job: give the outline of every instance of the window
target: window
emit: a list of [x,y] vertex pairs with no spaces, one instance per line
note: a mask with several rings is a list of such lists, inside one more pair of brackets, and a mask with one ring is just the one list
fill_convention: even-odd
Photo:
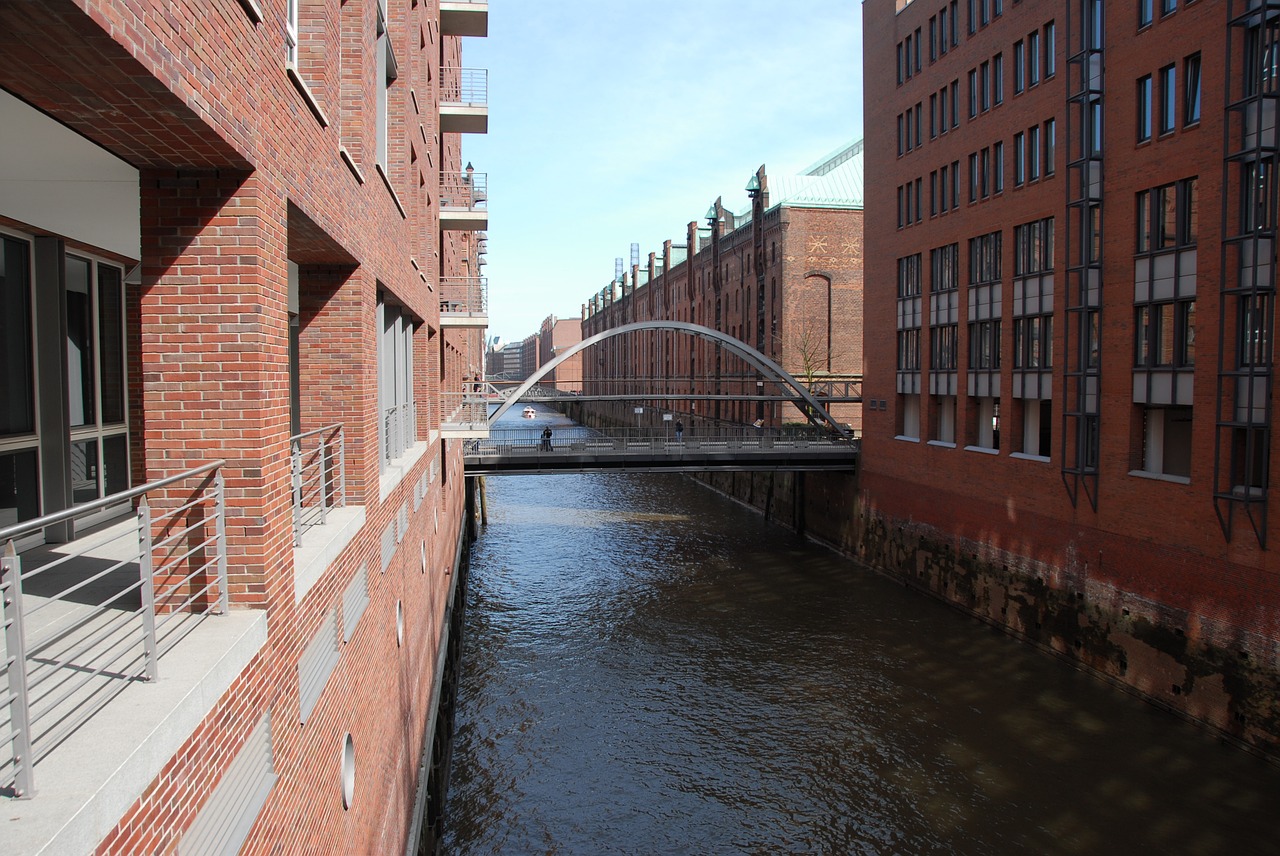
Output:
[[1139,0],[1139,28],[1151,25],[1153,18],[1153,0]]
[[1177,0],[1161,0],[1161,15],[1164,16],[1173,13],[1177,7]]
[[980,448],[995,450],[999,450],[999,412],[1000,408],[999,399],[992,397],[982,397],[973,399],[976,403],[976,418],[975,445]]
[[916,254],[898,259],[898,298],[906,298],[919,296],[921,292],[921,254]]
[[938,181],[938,175],[937,171],[931,171],[930,176],[929,196],[930,198],[930,217],[938,215],[937,201]]
[[1039,136],[1040,130],[1038,126],[1032,126],[1027,133],[1027,154],[1028,180],[1034,181],[1040,179],[1040,140]]
[[968,90],[969,100],[968,115],[971,120],[977,115],[978,109],[978,88],[977,69],[968,71]]
[[1200,52],[1187,57],[1184,61],[1184,67],[1183,120],[1184,126],[1199,123],[1201,116],[1201,57]]
[[922,129],[923,115],[923,102],[916,102],[914,115],[915,119],[914,125],[915,127],[915,134],[914,143],[915,147],[921,147],[923,140],[923,133]]
[[936,403],[933,422],[934,434],[933,440],[940,443],[955,444],[956,396],[939,396],[935,398]]
[[991,152],[990,148],[985,148],[981,149],[980,164],[981,179],[980,184],[980,193],[982,198],[988,198],[991,191]]
[[1176,121],[1176,67],[1172,64],[1161,69],[1159,73],[1160,77],[1161,93],[1159,132],[1165,134],[1173,131]]
[[285,44],[287,67],[296,68],[298,63],[299,28],[299,4],[302,0],[286,0]]
[[931,292],[951,291],[957,288],[959,283],[959,243],[953,243],[931,250]]
[[1135,309],[1135,368],[1147,368],[1190,367],[1195,365],[1195,299],[1180,300],[1138,305]]
[[1052,423],[1051,401],[1047,399],[1040,400],[1024,399],[1022,403],[1023,421],[1022,452],[1025,455],[1048,459],[1051,451]]
[[979,178],[978,153],[971,153],[969,156],[969,202],[972,203],[977,201],[979,186]]
[[1046,79],[1053,77],[1056,73],[1056,29],[1054,21],[1050,21],[1044,27],[1044,53],[1043,76]]
[[1014,136],[1015,176],[1015,186],[1020,186],[1024,184],[1026,179],[1025,168],[1025,151],[1024,134],[1020,132]]
[[959,161],[953,161],[951,166],[952,190],[952,208],[958,208],[960,203],[959,176]]
[[900,113],[897,117],[897,153],[900,158],[905,152],[904,144],[904,115]]
[[1241,296],[1239,300],[1239,318],[1238,327],[1239,345],[1237,357],[1238,366],[1243,367],[1252,365],[1267,366],[1271,363],[1270,330],[1274,299],[1271,293],[1249,293]]
[[386,12],[381,1],[378,5],[375,52],[377,65],[376,94],[376,162],[386,170],[388,166],[389,131],[388,98],[390,87],[398,77],[398,65],[392,49],[387,27]]
[[1015,227],[1015,266],[1014,275],[1020,277],[1052,270],[1054,249],[1053,242],[1054,223],[1053,218],[1046,218]]
[[930,138],[933,139],[937,137],[937,116],[938,98],[937,93],[931,93],[930,98],[929,131]]
[[915,328],[898,330],[898,347],[897,370],[907,372],[920,372],[920,328]]
[[946,55],[949,45],[948,10],[945,5],[939,12],[937,17],[938,19],[940,42],[939,47],[940,55]]
[[416,418],[413,384],[413,352],[412,341],[414,326],[413,318],[384,292],[379,292],[377,309],[379,325],[378,354],[378,391],[380,416],[379,430],[382,447],[381,464],[384,469],[389,462],[401,457],[416,440]]
[[933,325],[930,329],[930,341],[931,347],[930,370],[935,371],[943,371],[948,372],[957,370],[957,361],[958,325],[954,324]]
[[1139,142],[1147,141],[1151,138],[1152,132],[1152,78],[1150,74],[1138,79],[1137,86],[1137,114],[1136,118],[1137,138]]
[[970,286],[999,282],[1001,274],[1001,231],[995,231],[969,240]]
[[1014,318],[1014,369],[1035,370],[1052,368],[1052,326],[1053,318],[1051,313]]
[[999,141],[994,144],[993,151],[993,192],[997,194],[1003,192],[1004,186],[1004,145],[1003,141]]
[[950,86],[951,120],[951,128],[958,128],[959,124],[958,95],[958,80],[953,80]]
[[991,74],[989,62],[984,62],[980,64],[980,82],[981,110],[986,113],[991,107]]
[[1003,101],[1003,58],[1002,53],[998,53],[993,57],[992,64],[992,79],[993,101],[994,105],[1000,105]]
[[897,46],[897,57],[896,61],[897,83],[899,85],[903,84],[904,76],[904,55],[903,44],[899,43]]
[[1020,40],[1014,43],[1014,90],[1015,94],[1023,92],[1025,88],[1025,59],[1024,42]]
[[1241,196],[1242,209],[1241,220],[1243,231],[1269,231],[1272,227],[1274,206],[1271,200],[1273,193],[1270,188],[1273,170],[1269,162],[1265,160],[1246,163],[1243,170],[1243,184]]
[[1192,178],[1140,192],[1137,196],[1136,216],[1138,229],[1136,253],[1158,252],[1168,249],[1195,245],[1198,225],[1198,202],[1197,198],[1198,178]]
[[936,61],[938,55],[937,34],[937,17],[935,16],[930,18],[929,23],[929,58],[931,63]]
[[1037,85],[1040,80],[1040,55],[1039,34],[1034,32],[1027,36],[1026,43],[1027,77],[1028,87]]
[[949,167],[944,165],[939,169],[940,177],[940,211],[944,214],[951,208],[950,201],[951,195],[949,187]]
[[1045,176],[1050,176],[1055,173],[1056,145],[1056,119],[1049,119],[1044,124],[1044,158],[1043,171]]
[[967,7],[967,30],[969,35],[973,35],[976,31],[977,27],[977,16],[975,7],[978,0],[968,0]]
[[993,319],[969,323],[969,368],[973,370],[996,371],[1000,370],[1000,338],[1001,320]]

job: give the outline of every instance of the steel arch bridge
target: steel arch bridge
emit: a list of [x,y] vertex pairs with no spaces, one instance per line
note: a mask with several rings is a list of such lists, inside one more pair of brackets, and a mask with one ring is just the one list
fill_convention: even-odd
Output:
[[598,333],[576,344],[541,367],[510,394],[505,401],[487,420],[490,427],[545,376],[569,358],[607,339],[632,332],[666,330],[681,332],[718,343],[733,352],[784,389],[789,389],[796,394],[789,399],[815,424],[820,424],[818,418],[839,435],[845,437],[850,435],[849,429],[835,420],[816,398],[801,384],[778,364],[751,346],[725,333],[698,324],[668,320],[654,320],[630,323]]

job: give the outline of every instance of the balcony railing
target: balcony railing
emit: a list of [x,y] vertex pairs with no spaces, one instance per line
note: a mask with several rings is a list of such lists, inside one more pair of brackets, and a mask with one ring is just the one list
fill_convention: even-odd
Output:
[[460,393],[443,393],[439,396],[441,404],[441,429],[447,432],[483,432],[487,434],[488,428],[488,418],[490,403],[479,390],[482,384],[467,384],[476,388]]
[[447,277],[441,279],[440,294],[440,309],[442,316],[487,316],[487,277],[461,277],[453,278]]
[[412,446],[416,438],[416,404],[411,401],[384,410],[383,415],[384,443],[384,459],[388,462],[398,459]]
[[472,211],[487,211],[487,173],[469,171],[453,174],[440,174],[440,206],[444,209]]
[[440,100],[442,105],[461,105],[469,107],[487,107],[488,69],[445,67],[440,70]]
[[[158,680],[158,659],[183,636],[189,615],[226,614],[228,607],[226,528],[224,486],[220,460],[164,479],[0,530],[0,617],[5,641],[5,683],[0,692],[0,791],[16,797],[32,797],[35,787],[34,766],[132,682]],[[134,518],[68,543],[46,546],[18,555],[16,543],[45,529],[137,500]]]
[[326,524],[328,509],[346,506],[345,439],[343,424],[336,424],[295,435],[290,438],[293,500],[293,529],[295,546],[301,546],[303,534],[312,526]]

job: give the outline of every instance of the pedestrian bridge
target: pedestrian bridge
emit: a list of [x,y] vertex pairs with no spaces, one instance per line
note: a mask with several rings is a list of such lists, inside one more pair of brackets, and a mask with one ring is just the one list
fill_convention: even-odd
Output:
[[678,440],[673,428],[660,433],[647,429],[621,429],[599,430],[576,426],[554,430],[551,438],[543,438],[541,428],[493,429],[489,437],[468,440],[464,456],[466,475],[598,472],[626,470],[638,472],[767,471],[856,471],[860,442],[856,439],[810,428],[777,430],[756,429],[749,426],[688,431]]

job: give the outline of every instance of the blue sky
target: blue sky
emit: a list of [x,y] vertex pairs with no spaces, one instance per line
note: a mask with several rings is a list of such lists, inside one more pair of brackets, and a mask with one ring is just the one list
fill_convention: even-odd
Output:
[[464,65],[489,69],[489,134],[464,137],[463,157],[488,174],[490,221],[486,274],[490,291],[490,335],[516,341],[535,331],[546,315],[577,319],[584,302],[612,279],[617,256],[629,263],[631,242],[639,242],[642,261],[667,238],[682,243],[688,221],[700,218],[718,195],[732,211],[746,207],[745,184],[761,162],[771,175],[793,174],[862,134],[861,2],[849,0],[490,0],[489,37],[463,40]]

